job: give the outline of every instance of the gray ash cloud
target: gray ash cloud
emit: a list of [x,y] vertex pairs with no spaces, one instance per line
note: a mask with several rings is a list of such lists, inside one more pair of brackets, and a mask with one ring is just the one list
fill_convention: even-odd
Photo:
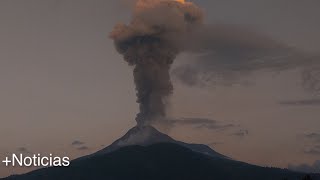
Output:
[[192,3],[185,3],[169,0],[138,0],[135,9],[130,25],[118,24],[111,33],[110,36],[114,41],[117,51],[123,55],[124,59],[133,68],[134,81],[136,86],[137,96],[137,102],[139,103],[140,111],[136,118],[138,125],[147,125],[156,120],[166,116],[166,99],[172,94],[173,88],[169,73],[170,68],[179,52],[183,51],[182,39],[195,27],[202,23],[202,13],[200,9]]
[[173,90],[170,74],[170,68],[179,53],[184,52],[199,55],[192,63],[181,65],[171,71],[175,77],[184,83],[191,86],[230,82],[232,83],[243,77],[256,71],[265,70],[274,72],[300,68],[302,69],[302,76],[303,85],[306,89],[317,92],[320,91],[320,69],[319,56],[313,56],[299,51],[273,39],[262,33],[257,32],[235,25],[217,24],[209,25],[204,23],[204,16],[202,10],[193,3],[173,0],[136,0],[131,21],[127,24],[117,24],[109,35],[114,42],[117,51],[122,55],[124,59],[133,69],[134,82],[136,87],[137,95],[137,101],[139,104],[139,112],[136,118],[138,125],[147,125],[166,117],[166,110],[167,98],[172,94]]
[[188,86],[202,86],[229,85],[241,83],[246,78],[256,72],[262,71],[269,72],[278,72],[292,70],[300,70],[300,76],[297,80],[302,82],[301,84],[306,91],[320,93],[320,55],[307,53],[293,47],[291,47],[272,38],[261,32],[258,32],[238,25],[224,24],[214,24],[212,25],[205,25],[197,29],[189,39],[192,44],[189,48],[189,54],[193,56],[188,62],[178,66],[171,72],[177,80]]

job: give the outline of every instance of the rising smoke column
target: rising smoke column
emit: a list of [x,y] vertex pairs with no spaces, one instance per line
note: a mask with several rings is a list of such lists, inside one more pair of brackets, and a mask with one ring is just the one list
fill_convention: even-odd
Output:
[[154,120],[163,118],[166,114],[165,110],[166,98],[172,94],[173,88],[170,78],[169,71],[171,65],[178,54],[183,48],[182,43],[179,41],[202,22],[202,11],[192,3],[181,0],[177,1],[171,0],[137,0],[132,19],[129,25],[121,24],[116,25],[110,35],[113,40],[118,52],[123,55],[124,59],[129,65],[133,67],[134,82],[136,87],[137,95],[137,99],[140,111],[136,118],[137,123],[141,126],[150,124]]

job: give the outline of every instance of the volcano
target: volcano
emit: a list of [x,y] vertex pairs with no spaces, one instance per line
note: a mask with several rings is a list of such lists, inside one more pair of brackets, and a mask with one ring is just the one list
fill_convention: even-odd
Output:
[[175,140],[169,136],[159,131],[153,127],[151,126],[136,126],[128,131],[124,136],[117,140],[109,146],[89,156],[93,156],[102,154],[106,154],[119,149],[119,148],[127,146],[137,145],[146,147],[147,146],[159,143],[172,143],[180,145],[189,149],[195,152],[203,153],[212,157],[223,158],[229,158],[213,150],[209,147],[207,145],[199,144],[190,144]]
[[[229,180],[278,180],[286,179],[293,180],[302,180],[307,174],[295,172],[285,169],[261,167],[234,160],[215,151],[206,145],[198,144],[190,144],[175,140],[167,135],[162,133],[150,126],[136,126],[128,131],[125,135],[117,140],[107,147],[90,155],[82,157],[72,161],[69,167],[55,167],[39,169],[29,173],[21,175],[14,175],[1,180],[101,180],[181,180],[210,180],[214,179]],[[320,175],[313,174],[309,176],[315,180],[320,180]]]

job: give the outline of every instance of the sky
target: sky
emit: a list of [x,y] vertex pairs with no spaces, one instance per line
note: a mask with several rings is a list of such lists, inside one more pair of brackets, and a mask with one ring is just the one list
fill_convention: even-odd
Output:
[[[128,22],[131,15],[128,1],[106,0],[0,0],[0,124],[0,157],[16,152],[67,155],[73,158],[94,152],[110,144],[136,124],[134,119],[138,110],[133,81],[132,70],[115,50],[112,40],[107,37],[117,22]],[[172,76],[174,91],[168,109],[169,117],[192,119],[203,123],[205,119],[216,122],[205,127],[196,127],[191,124],[177,124],[171,129],[161,129],[180,141],[207,144],[217,151],[232,158],[254,164],[265,166],[285,167],[306,164],[312,166],[320,157],[320,101],[316,93],[307,91],[301,87],[300,76],[296,69],[282,72],[258,72],[248,75],[246,84],[234,85],[188,86]],[[281,1],[271,0],[229,0],[225,1],[213,0],[193,0],[197,5],[204,9],[207,24],[219,23],[240,25],[265,34],[292,47],[311,54],[320,54],[320,24],[318,20],[320,2],[315,0],[285,0]],[[0,167],[0,177],[29,170]],[[193,57],[189,54],[183,53],[178,56],[172,70]]]

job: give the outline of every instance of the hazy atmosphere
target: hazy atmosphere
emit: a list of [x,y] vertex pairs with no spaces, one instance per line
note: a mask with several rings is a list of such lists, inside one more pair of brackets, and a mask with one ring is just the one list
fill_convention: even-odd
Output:
[[[214,32],[216,36],[203,36],[198,38],[209,39],[205,50],[214,46],[214,50],[204,51],[196,46],[197,41],[189,40],[183,42],[187,51],[180,51],[170,68],[171,82],[174,90],[164,95],[169,97],[165,109],[168,120],[164,123],[154,122],[159,129],[180,141],[206,144],[217,151],[234,159],[258,165],[295,169],[308,169],[312,171],[319,171],[320,157],[320,63],[320,22],[320,2],[315,0],[285,0],[281,1],[271,0],[228,0],[224,1],[212,0],[192,0],[203,12],[202,23],[208,26],[208,31]],[[115,48],[114,43],[115,37],[110,38],[110,33],[114,31],[115,24],[130,22],[134,0],[0,0],[0,124],[0,157],[15,152],[66,155],[74,158],[94,152],[108,145],[136,124],[139,119],[136,115],[142,109],[137,102],[134,80],[132,69]],[[221,40],[217,37],[230,35],[245,48],[228,47],[209,40]],[[280,64],[274,64],[265,57],[263,47],[275,47],[271,59],[281,58],[286,59]],[[0,177],[28,171],[28,169],[0,167]],[[249,57],[246,50],[254,57],[261,57],[258,62],[235,60]],[[211,59],[221,59],[224,61],[211,61]]]

